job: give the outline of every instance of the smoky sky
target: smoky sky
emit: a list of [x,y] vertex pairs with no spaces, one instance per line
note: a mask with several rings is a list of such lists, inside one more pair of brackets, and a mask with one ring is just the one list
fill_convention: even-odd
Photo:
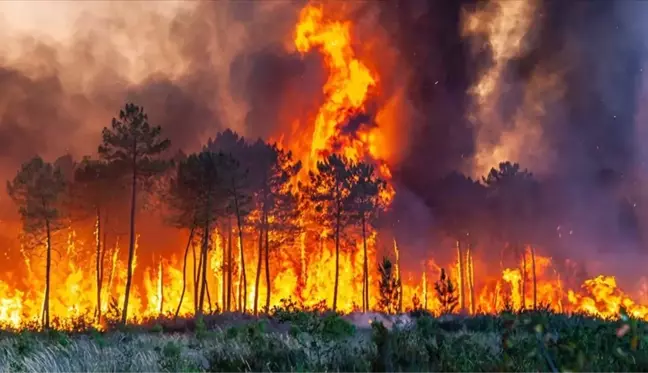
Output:
[[[17,63],[0,57],[0,173],[7,179],[21,163],[36,153],[54,157],[70,151],[77,157],[95,152],[101,128],[109,124],[125,101],[132,100],[144,106],[152,122],[161,125],[176,149],[192,151],[218,131],[230,127],[248,137],[276,137],[289,132],[290,111],[313,114],[322,98],[322,87],[326,79],[321,57],[316,51],[303,56],[286,47],[304,2],[206,1],[167,17],[149,15],[133,22],[124,17],[127,7],[103,22],[80,21],[70,46],[64,47],[48,40],[17,40],[23,47]],[[553,200],[559,207],[557,215],[580,218],[600,214],[616,206],[619,188],[600,182],[610,172],[626,183],[636,164],[635,120],[642,67],[645,63],[644,41],[638,31],[633,2],[593,1],[582,2],[542,1],[528,34],[529,48],[519,57],[508,62],[507,71],[514,83],[498,104],[505,117],[520,104],[520,93],[538,70],[560,70],[564,91],[561,101],[546,108],[550,115],[538,119],[546,148],[550,150],[552,159],[543,176],[555,185]],[[397,164],[391,165],[398,183],[423,201],[433,180],[453,170],[464,171],[475,150],[475,130],[467,118],[472,99],[467,91],[489,64],[489,49],[485,46],[477,56],[469,52],[472,41],[461,35],[462,12],[480,7],[482,3],[473,1],[449,2],[426,0],[357,2],[345,14],[358,24],[359,49],[380,34],[379,49],[395,52],[390,71],[381,71],[383,87],[388,90],[404,87],[410,112],[399,126],[407,140]],[[129,48],[142,48],[144,55],[134,58],[145,66],[142,79],[133,79],[125,72],[133,67],[124,53]],[[610,224],[610,219],[585,219],[587,230]],[[135,39],[131,45],[114,43],[113,34]],[[344,7],[344,3],[324,2],[324,7]]]

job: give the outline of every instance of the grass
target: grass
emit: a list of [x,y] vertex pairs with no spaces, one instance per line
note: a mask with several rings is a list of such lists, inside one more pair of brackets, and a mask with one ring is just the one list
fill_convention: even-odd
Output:
[[389,330],[380,323],[358,328],[336,314],[311,311],[278,310],[271,318],[255,319],[249,316],[224,315],[176,322],[160,319],[141,326],[101,333],[92,329],[81,332],[3,332],[0,336],[0,371],[49,372],[121,372],[126,371],[149,372],[254,371],[577,371],[648,371],[648,337],[645,333],[646,324],[624,317],[618,321],[608,321],[579,316],[557,315],[545,312],[437,319],[426,315],[413,318],[413,324],[397,326]]

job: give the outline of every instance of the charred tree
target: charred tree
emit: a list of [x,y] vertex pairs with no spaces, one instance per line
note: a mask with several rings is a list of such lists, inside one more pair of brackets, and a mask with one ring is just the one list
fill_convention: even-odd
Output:
[[379,272],[380,276],[379,285],[379,294],[380,294],[378,307],[384,312],[391,314],[395,313],[399,310],[400,299],[402,296],[398,278],[392,263],[388,258],[383,258],[382,262],[379,266]]
[[441,313],[446,314],[453,313],[456,309],[458,305],[458,300],[455,287],[453,283],[450,278],[446,275],[445,271],[442,267],[439,280],[435,284],[435,290],[437,294],[439,300],[441,304]]

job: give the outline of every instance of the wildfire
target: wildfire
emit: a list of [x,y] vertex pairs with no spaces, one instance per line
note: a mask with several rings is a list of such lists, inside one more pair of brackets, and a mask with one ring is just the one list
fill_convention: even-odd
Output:
[[[196,310],[200,265],[207,266],[206,311],[229,310],[249,311],[256,298],[261,308],[280,305],[282,299],[291,298],[307,306],[314,306],[323,301],[331,305],[335,272],[335,252],[328,232],[320,228],[315,234],[300,232],[294,244],[271,252],[258,274],[255,266],[246,263],[261,263],[257,246],[262,237],[247,239],[258,236],[252,223],[245,227],[246,242],[242,246],[234,233],[220,226],[211,233],[207,261],[199,264],[201,242],[190,242],[186,269],[180,251],[169,257],[156,256],[151,264],[137,241],[133,266],[137,279],[131,294],[129,314],[131,320],[175,314],[190,315]],[[375,164],[381,177],[391,181],[391,169],[382,157],[384,138],[366,110],[373,93],[378,89],[379,76],[357,57],[352,46],[351,23],[330,18],[321,8],[310,5],[304,8],[295,30],[294,45],[301,54],[317,49],[323,56],[329,78],[323,88],[324,99],[314,119],[313,131],[300,140],[310,144],[307,152],[296,154],[305,164],[305,171],[314,170],[316,163],[331,153],[341,153],[352,161],[367,161]],[[518,265],[493,273],[471,247],[463,251],[458,245],[454,260],[446,264],[459,301],[459,310],[471,313],[492,313],[508,309],[547,307],[559,312],[582,312],[603,317],[614,317],[622,306],[633,316],[648,319],[648,307],[637,303],[619,289],[613,277],[600,276],[586,281],[580,289],[571,290],[557,272],[551,258],[537,253],[535,248],[526,248]],[[85,318],[100,327],[105,323],[94,315],[117,318],[124,296],[127,263],[118,239],[100,257],[100,286],[96,280],[96,257],[81,253],[90,253],[102,243],[97,224],[92,239],[85,240],[71,227],[65,233],[65,249],[56,259],[52,279],[51,314],[60,319],[60,327],[71,327],[74,318]],[[500,3],[495,21],[487,31],[491,38],[495,64],[473,89],[481,109],[475,115],[481,118],[489,113],[505,62],[518,54],[533,6],[523,2]],[[0,323],[14,328],[40,318],[44,288],[42,259],[22,251],[27,275],[24,288],[0,280]],[[442,266],[432,257],[420,258],[421,271],[409,272],[401,262],[401,252],[407,252],[395,241],[386,249],[395,259],[395,275],[400,285],[399,309],[403,311],[419,306],[437,314],[443,309],[434,287]],[[340,253],[338,311],[349,312],[360,308],[364,286],[362,265],[364,258],[362,240],[350,241]],[[369,309],[377,309],[380,296],[378,262],[377,232],[370,228],[367,237]],[[476,32],[485,26],[481,19],[469,18],[466,33]],[[382,197],[387,205],[393,200],[395,191],[390,184]],[[281,241],[273,231],[266,239],[271,242]],[[259,211],[250,214],[250,220],[258,219]],[[240,251],[244,254],[246,266],[242,265]]]

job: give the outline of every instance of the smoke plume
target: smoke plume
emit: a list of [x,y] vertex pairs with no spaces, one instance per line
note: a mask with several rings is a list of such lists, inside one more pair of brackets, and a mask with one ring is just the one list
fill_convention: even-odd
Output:
[[[645,130],[641,113],[646,43],[644,26],[648,9],[642,2],[548,2],[536,1],[444,2],[416,0],[347,3],[325,2],[325,8],[352,21],[358,56],[379,75],[379,93],[373,98],[383,158],[390,162],[399,185],[408,190],[406,199],[419,203],[431,192],[431,181],[455,169],[479,177],[502,160],[517,161],[554,187],[549,211],[565,223],[561,229],[571,231],[570,254],[586,256],[593,250],[642,246],[642,239],[623,229],[624,202],[639,216],[639,227],[648,228],[644,205],[647,156],[641,142]],[[176,149],[195,151],[207,138],[228,127],[248,137],[260,137],[289,143],[307,128],[320,100],[325,74],[320,56],[315,52],[302,57],[292,47],[292,32],[304,1],[213,1],[209,2],[75,3],[49,3],[46,8],[64,21],[42,21],[52,18],[32,11],[35,5],[0,5],[5,21],[0,31],[4,43],[0,48],[0,179],[10,178],[21,162],[38,153],[50,159],[68,152],[76,157],[95,153],[101,131],[127,99],[144,105],[152,123],[160,124]],[[27,28],[21,18],[28,18],[35,26]]]

